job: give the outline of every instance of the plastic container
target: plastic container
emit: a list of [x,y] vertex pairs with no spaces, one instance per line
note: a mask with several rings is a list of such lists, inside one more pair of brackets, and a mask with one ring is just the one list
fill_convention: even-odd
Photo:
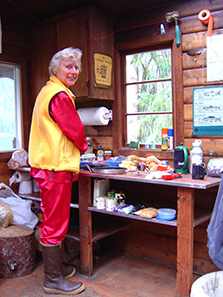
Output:
[[168,148],[168,128],[162,128],[161,133],[161,149],[163,150],[167,150]]
[[192,164],[201,165],[203,162],[203,152],[201,148],[202,144],[202,141],[198,139],[197,140],[196,139],[192,145],[192,150],[190,152],[190,172],[192,175]]
[[157,218],[161,220],[174,220],[176,216],[176,210],[174,209],[166,208],[162,208],[158,210]]
[[97,160],[99,161],[103,161],[104,159],[104,152],[102,147],[101,144],[97,152]]
[[104,158],[105,160],[109,160],[112,156],[112,151],[108,150],[106,151],[104,151]]
[[209,297],[207,296],[214,297],[222,297],[223,295],[223,271],[215,271],[217,272],[212,272],[204,275],[199,278],[192,284],[190,297]]
[[168,130],[168,149],[173,150],[173,129],[171,128],[169,129]]

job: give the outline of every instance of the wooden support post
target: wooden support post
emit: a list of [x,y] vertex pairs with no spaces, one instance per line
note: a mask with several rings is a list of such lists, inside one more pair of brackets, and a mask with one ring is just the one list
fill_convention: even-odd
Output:
[[194,220],[194,189],[190,188],[182,188],[178,187],[178,197],[177,228],[177,285],[177,297],[187,297],[190,295],[190,291],[192,283],[193,265],[193,250],[194,232],[193,228]]
[[88,211],[88,206],[91,205],[91,177],[79,176],[79,220],[80,242],[80,251],[81,269],[81,273],[90,276],[94,275],[93,274],[93,260],[92,239],[92,216],[90,211]]

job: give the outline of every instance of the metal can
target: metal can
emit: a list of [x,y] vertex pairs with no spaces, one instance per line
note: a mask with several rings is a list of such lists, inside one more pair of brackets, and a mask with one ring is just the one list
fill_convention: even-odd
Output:
[[168,128],[162,128],[161,141],[162,139],[161,144],[161,149],[163,150],[167,150],[168,148]]
[[107,192],[107,197],[111,198],[115,198],[115,193],[116,195],[115,190],[110,190],[112,191]]
[[125,198],[126,198],[124,193],[122,192],[117,192],[119,193],[115,193],[115,197],[117,200],[117,204],[118,206],[124,204],[125,204]]

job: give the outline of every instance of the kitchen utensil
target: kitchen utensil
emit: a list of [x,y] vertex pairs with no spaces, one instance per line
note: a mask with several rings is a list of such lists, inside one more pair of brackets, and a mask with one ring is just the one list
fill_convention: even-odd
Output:
[[126,172],[126,168],[118,167],[110,167],[106,166],[98,167],[93,167],[89,165],[87,165],[88,170],[95,173],[110,174],[124,174]]

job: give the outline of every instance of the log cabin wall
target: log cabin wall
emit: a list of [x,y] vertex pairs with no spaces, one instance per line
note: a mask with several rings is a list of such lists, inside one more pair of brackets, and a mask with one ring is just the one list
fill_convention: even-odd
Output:
[[[28,87],[29,83],[29,71],[28,67],[29,63],[30,41],[29,34],[30,21],[26,14],[19,13],[6,1],[1,1],[1,12],[2,36],[2,52],[0,55],[0,62],[11,62],[20,65],[21,73],[21,82],[22,88],[21,92],[22,100],[23,136],[24,148],[27,149],[28,142],[29,126],[30,116],[32,108],[29,104],[29,95],[28,97],[29,89]],[[12,175],[12,171],[7,169],[7,163],[11,156],[11,152],[0,153],[0,181],[8,185],[9,179]]]
[[[222,146],[223,136],[193,136],[193,87],[221,86],[221,82],[212,84],[206,83],[206,45],[207,25],[203,24],[198,18],[198,14],[201,10],[206,9],[210,10],[214,20],[213,34],[218,34],[223,32],[223,24],[222,20],[223,12],[222,1],[203,1],[197,0],[184,3],[178,3],[161,9],[143,13],[134,17],[119,19],[116,23],[116,37],[115,41],[116,53],[116,60],[119,64],[119,49],[124,50],[124,49],[137,48],[139,43],[143,48],[143,45],[149,39],[156,39],[159,32],[159,26],[162,21],[168,35],[174,28],[174,24],[168,24],[165,20],[165,13],[173,11],[179,11],[180,16],[179,23],[181,34],[182,72],[177,75],[182,75],[182,85],[175,86],[182,89],[182,93],[183,98],[178,97],[176,102],[183,102],[183,137],[184,145],[190,150],[195,139],[201,139],[204,156],[204,162],[207,163],[210,158],[208,151],[215,150],[215,157],[221,157],[223,153]],[[172,266],[176,266],[176,230],[171,227],[155,226],[133,222],[132,227],[130,231],[126,231],[121,235],[116,235],[116,242],[121,250],[128,254],[144,257],[153,261]],[[207,238],[206,229],[208,224],[208,220],[194,229],[194,271],[202,274],[214,271],[216,267],[209,258],[207,246]],[[211,211],[213,207],[217,192],[216,189],[211,191],[206,191],[204,196],[196,190],[195,203],[198,208],[207,207]],[[119,98],[114,103],[114,114],[118,111],[121,105],[121,96],[120,89],[117,85],[121,79],[119,71],[116,69],[117,82],[116,87],[116,98]],[[189,55],[187,51],[199,48],[203,49],[200,54],[193,56]],[[122,142],[121,138],[115,137],[113,143],[114,147],[118,149]],[[114,131],[122,128],[120,122],[115,125]],[[143,156],[146,152],[140,151],[134,154]],[[135,195],[140,198],[139,189],[135,190]],[[130,194],[134,193],[133,188]]]
[[[178,91],[183,97],[182,99],[179,95],[175,101],[184,103],[183,110],[183,126],[181,131],[183,131],[183,136],[182,140],[190,152],[192,145],[195,139],[202,139],[202,147],[204,154],[204,162],[207,163],[210,157],[209,151],[213,150],[216,152],[214,156],[219,157],[223,155],[222,144],[223,139],[222,136],[193,136],[193,88],[212,86],[221,86],[222,82],[211,84],[206,82],[206,47],[207,25],[203,24],[198,18],[198,14],[202,9],[209,9],[214,19],[213,34],[217,34],[222,33],[223,27],[222,17],[223,13],[222,5],[222,1],[197,0],[195,1],[186,1],[184,4],[179,2],[174,5],[169,5],[158,10],[154,10],[150,12],[143,12],[142,14],[120,19],[116,23],[116,29],[115,48],[123,50],[133,48],[137,48],[139,44],[143,47],[143,44],[147,43],[148,39],[156,40],[160,32],[160,23],[164,24],[166,30],[166,34],[170,34],[174,29],[174,22],[168,24],[165,19],[165,14],[168,12],[178,11],[180,16],[179,21],[179,25],[181,33],[182,72],[177,75],[182,75],[183,81],[182,86],[177,84]],[[202,47],[203,53],[192,56],[188,54],[188,50],[195,50]],[[120,147],[121,139],[114,140],[115,149]],[[116,91],[116,97],[120,99],[119,88]],[[118,111],[119,107],[116,108],[116,100],[114,108]],[[180,88],[183,88],[183,92],[180,93]],[[163,158],[169,159],[168,155]],[[114,114],[117,112],[114,109]]]

